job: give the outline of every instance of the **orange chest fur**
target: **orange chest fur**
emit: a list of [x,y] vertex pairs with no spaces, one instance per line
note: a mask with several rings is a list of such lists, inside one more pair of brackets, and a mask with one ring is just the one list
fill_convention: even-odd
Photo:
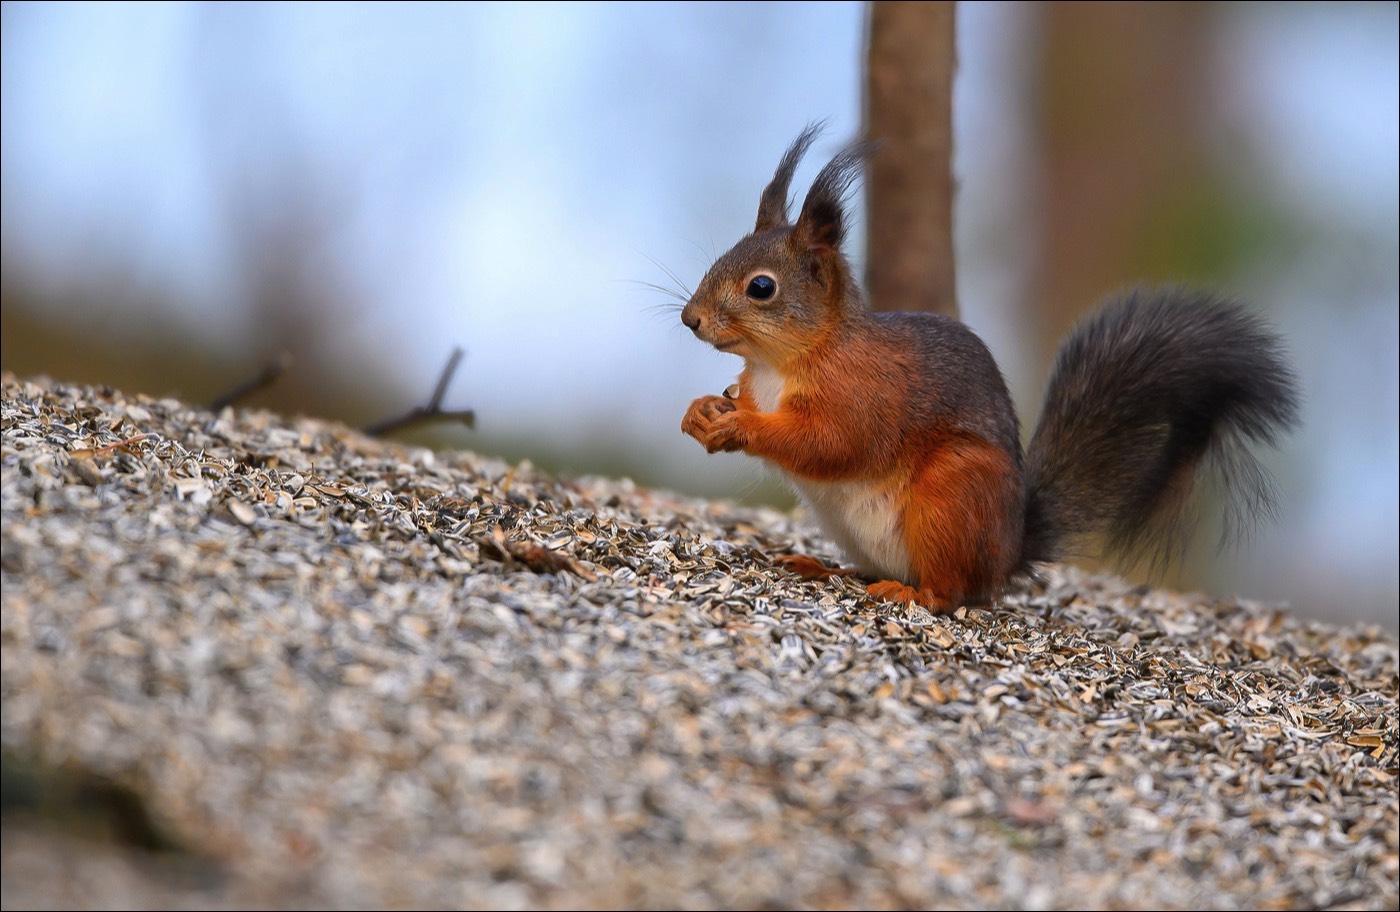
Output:
[[[872,452],[869,459],[854,458],[850,477],[821,478],[805,477],[788,469],[779,458],[767,460],[782,472],[812,513],[828,537],[840,546],[857,568],[867,574],[890,579],[912,580],[913,570],[903,526],[913,468],[903,460],[890,460],[887,455]],[[741,406],[767,413],[778,412],[790,383],[776,371],[765,366],[749,364],[741,376]],[[843,434],[859,433],[852,428],[813,428],[807,437],[798,436],[794,445],[823,446],[824,432]],[[829,390],[825,399],[850,419],[854,402],[842,402],[838,390]],[[804,416],[813,425],[827,418],[821,414]],[[887,436],[882,440],[869,439],[871,448],[890,443]],[[799,387],[805,398],[824,399]]]

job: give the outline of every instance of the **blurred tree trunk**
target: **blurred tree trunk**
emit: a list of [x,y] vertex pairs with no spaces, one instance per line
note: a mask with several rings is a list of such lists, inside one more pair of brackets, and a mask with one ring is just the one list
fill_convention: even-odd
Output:
[[954,2],[896,2],[875,0],[869,10],[865,75],[864,136],[881,144],[868,162],[866,185],[867,225],[866,288],[874,310],[926,310],[957,317],[952,222],[952,90],[955,61]]
[[1058,2],[1041,5],[1041,64],[1033,75],[1042,148],[1040,258],[1028,299],[1026,317],[1046,372],[1063,334],[1103,296],[1130,283],[1201,278],[1186,273],[1209,271],[1211,258],[1198,250],[1212,235],[1205,220],[1219,226],[1221,201],[1205,152],[1210,118],[1210,5],[1201,3]]

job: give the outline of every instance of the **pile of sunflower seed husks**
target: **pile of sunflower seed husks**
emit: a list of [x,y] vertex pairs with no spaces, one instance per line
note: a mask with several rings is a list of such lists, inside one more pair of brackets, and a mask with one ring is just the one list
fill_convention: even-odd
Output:
[[2,899],[4,907],[532,907],[1397,908],[1397,642],[1385,630],[1326,626],[1246,601],[1203,601],[1052,567],[1040,585],[946,616],[868,599],[857,581],[803,582],[769,565],[769,557],[797,551],[835,558],[799,518],[638,489],[626,481],[550,478],[527,466],[386,444],[333,424],[228,410],[216,415],[177,402],[5,377],[3,397],[3,622],[0,626],[5,784]]

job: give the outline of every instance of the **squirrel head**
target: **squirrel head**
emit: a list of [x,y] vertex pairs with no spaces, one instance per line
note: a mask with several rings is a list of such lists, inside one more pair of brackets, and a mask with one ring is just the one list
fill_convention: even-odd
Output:
[[821,130],[821,124],[809,125],[786,151],[772,179],[761,194],[755,229],[713,263],[682,311],[681,321],[701,339],[720,350],[739,354],[747,360],[781,367],[814,346],[854,310],[865,311],[865,306],[841,247],[849,224],[845,200],[869,149],[864,145],[849,146],[828,163],[815,178],[795,223],[788,219],[788,190],[795,168]]

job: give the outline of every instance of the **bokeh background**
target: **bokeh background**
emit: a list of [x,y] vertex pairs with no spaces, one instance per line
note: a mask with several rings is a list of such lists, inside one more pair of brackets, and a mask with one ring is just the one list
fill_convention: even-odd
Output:
[[[686,492],[784,504],[784,492],[744,456],[707,456],[677,428],[687,402],[730,383],[740,364],[695,342],[651,284],[694,286],[711,260],[750,227],[759,192],[786,145],[807,121],[828,117],[831,129],[795,185],[859,129],[864,7],[858,2],[700,4],[3,4],[2,366],[6,370],[207,401],[288,351],[293,369],[247,404],[365,423],[424,401],[454,344],[468,349],[445,404],[476,409],[478,429],[433,428],[419,442],[529,459],[553,471],[613,473]],[[1281,482],[1280,516],[1238,549],[1217,554],[1208,535],[1174,584],[1285,602],[1300,614],[1397,626],[1398,302],[1397,4],[1020,4],[961,4],[955,113],[959,293],[963,315],[996,352],[1029,427],[1056,338],[1098,298],[1131,280],[1188,281],[1225,289],[1258,305],[1291,341],[1307,396],[1306,426],[1282,451],[1265,457]]]

